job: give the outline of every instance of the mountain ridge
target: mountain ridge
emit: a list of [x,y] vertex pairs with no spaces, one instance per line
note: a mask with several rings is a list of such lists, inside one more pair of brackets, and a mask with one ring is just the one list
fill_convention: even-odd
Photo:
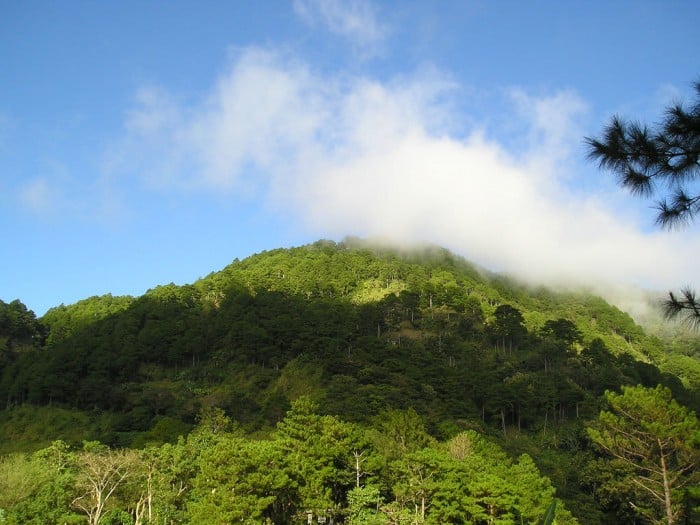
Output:
[[[525,325],[532,330],[540,329],[553,308],[559,308],[558,315],[576,317],[583,330],[602,337],[616,352],[632,351],[637,358],[650,359],[654,350],[630,343],[645,338],[641,327],[627,314],[595,295],[584,292],[557,292],[544,286],[533,287],[506,276],[490,272],[445,249],[430,245],[412,249],[399,249],[353,238],[338,242],[324,240],[300,247],[270,250],[239,260],[190,284],[179,286],[172,283],[154,287],[138,297],[105,295],[88,298],[69,306],[61,305],[51,309],[39,319],[50,327],[60,328],[60,324],[81,324],[100,319],[131,307],[141,301],[152,299],[165,303],[172,302],[187,307],[217,308],[227,292],[245,290],[253,295],[259,290],[284,293],[309,299],[339,299],[357,305],[380,301],[391,295],[397,296],[403,292],[422,294],[429,303],[435,295],[435,302],[458,296],[456,306],[464,308],[463,301],[478,301],[488,315],[498,304],[513,303],[523,308]],[[607,315],[584,315],[586,309],[604,309]]]
[[214,411],[225,413],[245,435],[265,440],[275,435],[300,398],[314,403],[323,417],[336,418],[377,431],[390,414],[419,419],[433,440],[446,441],[469,431],[496,441],[511,455],[530,454],[574,510],[592,505],[591,498],[571,487],[570,478],[587,483],[575,466],[589,446],[584,429],[605,405],[604,394],[637,385],[653,389],[662,384],[681,404],[696,410],[700,407],[700,346],[696,339],[663,340],[648,334],[626,313],[591,294],[528,286],[509,277],[488,272],[442,248],[427,246],[411,252],[351,239],[342,242],[322,241],[303,246],[266,251],[232,263],[188,285],[158,285],[139,297],[103,295],[52,308],[38,320],[20,301],[0,302],[0,397],[6,407],[0,411],[0,454],[41,449],[59,438],[77,447],[82,441],[95,440],[118,449],[180,443]]

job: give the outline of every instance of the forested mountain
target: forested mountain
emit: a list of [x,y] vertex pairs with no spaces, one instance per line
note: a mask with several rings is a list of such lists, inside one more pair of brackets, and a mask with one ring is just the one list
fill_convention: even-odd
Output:
[[[19,301],[0,303],[0,420],[0,486],[24,487],[1,472],[44,472],[14,496],[0,499],[0,523],[202,523],[306,523],[307,516],[347,523],[535,523],[556,505],[557,523],[631,523],[640,518],[677,523],[697,519],[695,484],[700,434],[694,413],[700,405],[700,343],[692,333],[666,340],[650,336],[626,314],[593,295],[533,288],[482,270],[443,249],[429,247],[401,250],[350,239],[265,252],[234,263],[187,286],[161,285],[138,297],[97,296],[51,309],[40,320]],[[623,428],[618,409],[652,421],[651,444],[630,443],[650,457],[628,460],[614,447],[611,428]],[[111,465],[125,476],[104,508],[94,507],[84,473],[98,463]],[[658,438],[664,469],[656,468],[653,438]],[[49,516],[41,505],[63,509]]]

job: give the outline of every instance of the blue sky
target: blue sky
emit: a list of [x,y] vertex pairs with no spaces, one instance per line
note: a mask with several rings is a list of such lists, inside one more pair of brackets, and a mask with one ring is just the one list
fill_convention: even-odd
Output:
[[440,244],[491,269],[515,273],[537,282],[636,286],[662,290],[698,282],[696,262],[700,244],[697,225],[679,233],[654,229],[651,202],[636,200],[617,188],[613,178],[586,161],[582,137],[598,134],[613,113],[653,122],[670,101],[693,98],[691,83],[700,77],[700,3],[689,1],[413,1],[305,0],[263,2],[184,1],[52,2],[4,0],[0,20],[0,233],[4,244],[0,300],[20,299],[40,316],[50,307],[105,293],[139,295],[160,283],[189,283],[237,259],[265,250],[351,235]]

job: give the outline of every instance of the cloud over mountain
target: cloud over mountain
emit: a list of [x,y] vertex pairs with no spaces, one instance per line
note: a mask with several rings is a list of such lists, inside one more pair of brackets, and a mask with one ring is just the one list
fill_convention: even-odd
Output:
[[654,287],[673,287],[694,277],[693,256],[700,247],[697,240],[679,233],[646,232],[613,206],[616,201],[600,192],[585,193],[569,184],[572,174],[580,176],[582,159],[576,158],[581,138],[580,121],[587,105],[571,90],[540,97],[515,89],[503,96],[503,109],[520,132],[522,148],[512,149],[496,139],[486,125],[459,132],[454,112],[461,90],[443,72],[428,68],[385,82],[366,76],[344,76],[319,73],[297,57],[275,50],[252,47],[241,51],[211,87],[206,97],[191,105],[175,102],[175,96],[153,89],[141,91],[127,117],[124,159],[139,160],[129,168],[162,191],[230,192],[236,194],[263,196],[268,205],[300,222],[318,236],[383,235],[407,242],[428,241],[442,244],[482,264],[544,282],[572,282],[612,281]]

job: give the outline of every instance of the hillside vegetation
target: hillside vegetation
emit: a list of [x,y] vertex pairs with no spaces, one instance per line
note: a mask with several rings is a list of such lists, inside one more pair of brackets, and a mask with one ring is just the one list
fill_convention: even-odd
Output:
[[[689,418],[683,431],[669,422],[675,441],[685,445],[670,462],[679,471],[673,494],[673,520],[693,519],[697,496],[692,490],[700,436],[694,411],[700,406],[700,345],[692,333],[663,340],[649,335],[626,314],[593,295],[532,288],[483,270],[435,246],[402,251],[350,239],[265,252],[234,263],[187,286],[161,285],[138,297],[100,296],[53,308],[38,320],[20,301],[0,304],[0,449],[5,467],[16,461],[27,472],[36,467],[48,476],[12,500],[0,498],[1,523],[164,523],[237,523],[306,523],[308,514],[347,523],[534,523],[556,506],[557,523],[631,523],[638,518],[669,520],[668,508],[631,480],[640,473],[595,439],[608,421],[599,414],[613,405],[615,393],[650,405],[658,398],[678,405],[678,417]],[[90,464],[109,461],[130,473],[95,519],[82,476]],[[29,501],[64,509],[52,518]],[[216,496],[241,489],[246,496]]]

